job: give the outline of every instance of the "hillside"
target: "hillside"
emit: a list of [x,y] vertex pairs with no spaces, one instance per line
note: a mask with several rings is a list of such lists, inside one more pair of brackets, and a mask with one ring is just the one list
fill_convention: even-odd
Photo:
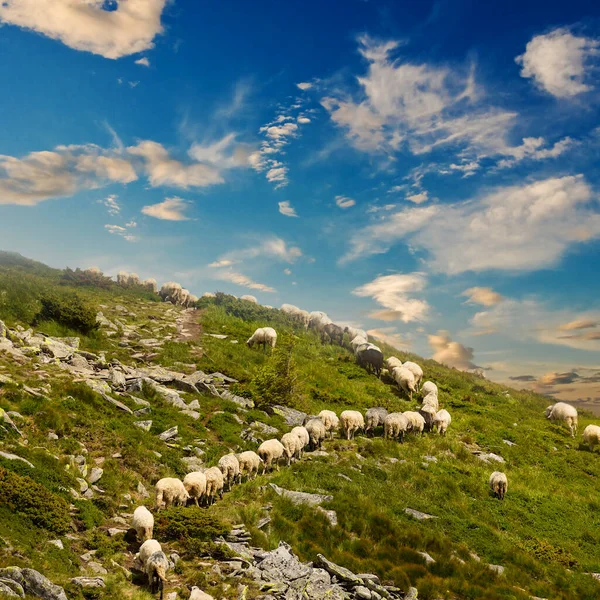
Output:
[[[214,464],[229,451],[255,450],[262,440],[283,435],[306,414],[383,406],[392,412],[414,408],[385,377],[380,380],[355,364],[353,354],[343,347],[322,343],[316,334],[299,327],[284,313],[220,294],[200,300],[194,310],[163,303],[153,294],[102,280],[89,281],[78,271],[60,272],[13,254],[0,254],[0,404],[0,532],[0,583],[6,566],[31,567],[64,588],[68,598],[152,598],[142,576],[134,570],[135,537],[127,531],[134,508],[142,503],[154,509],[153,486],[160,477],[182,477],[189,471]],[[379,591],[356,592],[304,591],[266,581],[253,565],[235,560],[231,549],[218,541],[220,536],[271,551],[283,540],[302,561],[316,561],[319,554],[352,572],[376,574],[390,597],[408,597],[412,585],[420,598],[598,599],[600,584],[590,573],[600,572],[598,478],[600,470],[596,455],[580,445],[581,433],[594,417],[580,413],[578,439],[543,417],[548,398],[513,390],[380,344],[385,355],[417,361],[439,389],[440,406],[452,413],[452,423],[446,436],[409,434],[404,444],[360,434],[351,442],[337,436],[290,466],[235,486],[210,508],[172,508],[156,516],[155,536],[168,554],[177,553],[175,568],[169,571],[166,591],[188,599],[188,586],[196,585],[215,598],[381,598]],[[256,328],[269,325],[278,330],[278,348],[273,352],[247,348],[244,342]],[[508,473],[509,491],[502,502],[493,497],[486,482],[494,469]],[[319,506],[295,503],[291,495],[277,493],[270,484],[289,490],[327,496]],[[105,587],[79,587],[73,578],[101,575]],[[419,512],[434,517],[418,520]]]

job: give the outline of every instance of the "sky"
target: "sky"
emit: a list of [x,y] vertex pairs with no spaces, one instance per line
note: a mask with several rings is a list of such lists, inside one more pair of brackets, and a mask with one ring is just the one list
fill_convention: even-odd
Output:
[[16,251],[55,267],[98,267],[113,277],[120,269],[163,281],[177,281],[197,295],[210,291],[255,295],[264,305],[293,304],[305,309],[326,311],[335,322],[363,327],[379,339],[463,370],[481,370],[490,379],[564,399],[600,403],[600,5],[593,0],[481,2],[470,0],[284,2],[231,0],[225,3],[188,0],[7,0],[0,4],[0,113],[0,249]]

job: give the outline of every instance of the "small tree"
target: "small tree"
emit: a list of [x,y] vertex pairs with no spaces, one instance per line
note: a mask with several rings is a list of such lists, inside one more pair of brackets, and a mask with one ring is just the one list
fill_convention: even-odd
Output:
[[291,404],[293,396],[297,386],[297,367],[293,356],[294,342],[291,338],[275,348],[272,355],[263,366],[257,370],[251,382],[252,392],[257,406],[262,407],[275,404],[287,406]]
[[60,324],[83,333],[88,334],[97,329],[98,325],[96,321],[96,312],[93,307],[86,304],[80,297],[74,294],[60,296],[46,295],[40,298],[42,307],[35,319],[35,324],[45,321],[54,321]]

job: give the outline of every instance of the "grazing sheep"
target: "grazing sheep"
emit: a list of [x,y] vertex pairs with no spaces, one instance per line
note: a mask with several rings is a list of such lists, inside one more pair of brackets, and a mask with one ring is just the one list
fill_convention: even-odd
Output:
[[302,458],[304,452],[304,448],[310,443],[310,438],[309,433],[304,426],[297,426],[292,429],[290,433],[296,435],[298,439],[297,452],[296,458],[298,459]]
[[414,375],[410,370],[403,366],[401,367],[397,367],[392,370],[392,377],[397,384],[399,389],[405,393],[409,398],[412,403],[412,395],[416,390]]
[[256,304],[258,304],[258,302],[257,298],[251,295],[243,295],[238,299],[250,302]]
[[402,414],[407,418],[408,424],[408,430],[417,433],[422,433],[424,429],[425,425],[425,420],[423,416],[419,412],[411,411],[406,411]]
[[279,470],[279,459],[284,455],[285,449],[282,443],[276,439],[270,439],[263,442],[259,447],[257,453],[263,461],[263,475],[274,463],[276,470]]
[[491,474],[489,480],[489,484],[494,494],[498,499],[503,500],[507,490],[508,485],[506,473],[496,471]]
[[202,472],[197,471],[195,472],[191,472],[186,475],[183,480],[183,484],[189,496],[198,507],[199,503],[203,503],[206,492],[207,484],[206,475]]
[[284,454],[287,460],[287,467],[291,464],[292,459],[298,454],[300,443],[300,441],[297,435],[291,432],[282,435],[281,442],[284,448]]
[[430,381],[426,381],[422,386],[421,388],[421,392],[423,396],[426,396],[431,393],[435,394],[437,397],[438,393],[438,390],[437,385]]
[[596,444],[600,444],[600,427],[596,425],[590,424],[584,429],[583,436],[583,440],[589,447],[590,451],[593,451],[593,446]]
[[122,286],[126,286],[127,284],[128,279],[129,275],[127,272],[123,271],[119,271],[117,274],[116,279],[118,285]]
[[391,372],[392,372],[394,368],[400,367],[402,366],[402,362],[396,357],[390,357],[384,361],[387,369]]
[[188,306],[193,307],[195,306],[199,299],[196,295],[190,293],[188,301]]
[[343,328],[338,325],[334,323],[328,323],[323,327],[322,331],[322,335],[323,341],[329,340],[329,343],[334,343],[341,346],[343,342],[344,332]]
[[369,435],[369,433],[374,434],[375,430],[378,426],[383,426],[385,417],[389,414],[386,408],[380,407],[374,407],[368,409],[365,414],[365,434]]
[[221,499],[223,495],[224,481],[223,475],[219,467],[211,467],[204,472],[207,484],[206,489],[206,502],[209,506],[215,502],[217,493]]
[[92,266],[92,267],[87,268],[82,272],[89,274],[93,276],[98,276],[103,275],[102,271],[96,266]]
[[369,343],[367,339],[367,338],[360,336],[355,336],[350,342],[350,346],[355,355],[359,347],[360,347],[365,344]]
[[436,412],[439,410],[439,400],[437,394],[433,392],[431,392],[425,396],[422,401],[422,407],[429,406],[434,408]]
[[163,598],[164,583],[166,582],[166,573],[169,567],[169,561],[162,550],[154,553],[146,561],[144,570],[148,578],[148,583],[152,593],[160,592],[160,600],[164,599]]
[[328,410],[323,410],[318,414],[318,418],[322,420],[326,430],[329,434],[330,439],[333,439],[335,431],[339,426],[339,419],[335,412]]
[[422,406],[419,410],[419,414],[424,418],[425,424],[425,430],[429,431],[433,430],[434,420],[437,413],[437,409],[430,405],[431,404],[427,404]]
[[265,351],[268,344],[271,348],[275,348],[277,339],[277,334],[274,328],[269,327],[265,327],[256,329],[253,335],[246,342],[248,347],[251,348],[255,345],[262,345]]
[[308,312],[297,307],[293,305],[287,304],[283,304],[280,310],[294,318],[294,319],[306,329],[309,324],[310,316]]
[[316,418],[312,418],[307,421],[304,426],[309,435],[309,450],[315,450],[321,447],[322,442],[326,436],[326,428],[321,418],[317,417]]
[[147,291],[156,294],[158,291],[157,284],[156,280],[152,278],[148,278],[148,279],[143,280],[140,285]]
[[156,539],[151,539],[146,541],[141,545],[138,553],[137,558],[141,565],[142,570],[145,570],[145,565],[150,556],[156,552],[160,552],[162,549],[160,544]]
[[369,343],[359,346],[356,350],[356,358],[358,364],[369,372],[374,372],[379,378],[383,367],[383,354],[379,347]]
[[344,333],[347,334],[349,339],[351,340],[357,337],[361,337],[368,341],[368,335],[366,331],[358,328],[348,326],[344,328]]
[[436,427],[439,434],[445,435],[448,427],[451,423],[451,417],[448,411],[443,409],[437,412],[433,420],[433,426]]
[[263,461],[254,451],[245,451],[237,455],[240,468],[240,479],[244,472],[249,480],[254,473],[254,479],[258,473],[259,468]]
[[218,462],[218,466],[223,475],[225,486],[226,484],[229,491],[235,482],[236,483],[240,478],[240,465],[238,460],[234,453],[230,453],[220,458]]
[[152,538],[154,522],[154,518],[151,512],[144,506],[138,506],[133,513],[132,528],[136,530],[137,537],[142,543]]
[[391,413],[386,416],[384,420],[384,437],[387,439],[399,439],[401,443],[403,443],[405,435],[408,429],[409,425],[408,419],[401,413]]
[[179,283],[173,282],[167,282],[162,285],[160,290],[159,295],[163,301],[167,302],[171,302],[173,304],[179,304],[180,302],[182,291],[182,287]]
[[138,286],[141,284],[139,276],[135,273],[129,273],[128,277],[127,278],[127,285],[131,287]]
[[189,300],[190,293],[188,289],[182,288],[180,294],[177,304],[178,304],[182,306],[187,307]]
[[332,322],[330,318],[327,315],[327,314],[321,311],[314,311],[309,314],[309,321],[308,328],[321,332],[326,325]]
[[574,437],[577,432],[578,418],[578,414],[576,408],[564,402],[559,402],[546,408],[546,418],[552,421],[563,421],[569,428],[572,437]]
[[162,503],[165,509],[171,506],[184,506],[189,498],[189,496],[182,482],[176,478],[163,478],[158,481],[155,486],[156,492],[156,510],[160,509]]
[[423,377],[423,370],[419,365],[415,363],[410,361],[406,361],[402,366],[412,372],[414,376],[415,382],[415,387],[418,392],[419,390],[419,385]]
[[364,417],[359,411],[347,410],[341,413],[340,418],[340,424],[343,430],[347,440],[353,439],[356,431],[359,429],[364,429],[365,425]]

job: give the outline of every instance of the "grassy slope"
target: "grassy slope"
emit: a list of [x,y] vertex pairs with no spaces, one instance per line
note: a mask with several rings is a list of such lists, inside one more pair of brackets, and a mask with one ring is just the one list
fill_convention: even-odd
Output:
[[[212,512],[230,523],[245,521],[258,543],[270,546],[285,538],[308,561],[318,552],[357,571],[371,571],[403,587],[412,582],[424,598],[526,598],[530,595],[555,599],[599,598],[600,586],[584,573],[600,571],[598,540],[597,458],[542,417],[548,399],[507,389],[420,358],[426,377],[438,383],[441,405],[450,411],[454,420],[446,438],[410,436],[404,445],[361,437],[350,443],[337,439],[324,444],[330,456],[307,460],[235,488]],[[29,522],[0,508],[0,564],[30,564],[58,582],[80,574],[76,555],[97,548],[99,558],[127,562],[127,544],[94,531],[95,526],[108,526],[110,516],[118,510],[124,493],[132,493],[141,480],[148,488],[163,475],[180,475],[185,471],[179,459],[186,444],[202,439],[209,465],[229,448],[252,448],[238,437],[244,426],[234,420],[235,405],[207,396],[199,396],[202,418],[196,423],[146,392],[152,404],[153,429],[148,435],[132,424],[137,419],[116,411],[83,385],[74,383],[54,365],[45,366],[52,389],[46,400],[31,399],[19,386],[0,386],[0,407],[25,415],[20,425],[30,442],[24,447],[11,438],[0,440],[2,448],[28,458],[37,468],[29,475],[58,495],[71,500],[62,487],[77,487],[65,456],[78,453],[81,440],[92,458],[106,457],[101,485],[108,493],[90,502],[76,501],[79,541],[68,542],[63,552],[46,545],[56,534],[33,528]],[[347,350],[323,345],[312,335],[296,331],[295,357],[300,383],[293,405],[308,412],[383,405],[392,410],[405,410],[412,406],[391,387],[356,366]],[[207,372],[220,371],[241,380],[236,393],[250,395],[252,374],[269,356],[242,344],[257,326],[274,324],[283,343],[292,332],[277,310],[247,322],[212,304],[197,313],[206,332],[229,334],[225,341],[203,335],[200,342],[168,342],[154,362],[184,370],[192,363]],[[159,322],[171,333],[177,311],[122,290],[79,289],[88,302],[107,306],[102,309],[111,320],[120,314],[113,308],[119,303],[136,314],[122,320],[150,329]],[[337,510],[339,526],[331,529],[323,515],[310,507],[296,507],[263,487],[268,480],[291,489],[328,492],[335,498],[325,507]],[[487,487],[488,474],[500,465],[482,463],[469,452],[467,445],[503,455],[510,488],[503,504],[492,498]],[[31,386],[40,386],[39,372],[0,356],[0,372]],[[114,340],[101,336],[83,339],[83,345],[133,365],[127,351]],[[147,598],[118,576],[112,576],[105,597]],[[24,269],[35,296],[43,285],[56,286],[59,275]],[[177,423],[183,443],[170,449],[155,434]],[[183,581],[199,583],[200,573],[189,556],[177,575]],[[257,419],[286,430],[281,420],[255,410],[240,415],[248,422]],[[436,520],[418,523],[403,513],[406,506],[438,516]],[[266,502],[273,503],[271,524],[263,532],[255,528]],[[0,288],[15,280],[13,266],[0,270]],[[0,303],[0,319],[29,325],[13,313]],[[486,563],[505,565],[506,575],[495,580]],[[417,551],[427,551],[438,561],[428,568]],[[60,441],[47,442],[48,430],[59,432]],[[0,461],[0,466],[23,472],[14,462]],[[591,419],[580,416],[580,432]],[[424,456],[435,456],[438,462],[425,464]],[[483,560],[473,561],[468,552],[476,552]],[[58,461],[35,447],[48,449]],[[118,451],[124,458],[109,458]]]

